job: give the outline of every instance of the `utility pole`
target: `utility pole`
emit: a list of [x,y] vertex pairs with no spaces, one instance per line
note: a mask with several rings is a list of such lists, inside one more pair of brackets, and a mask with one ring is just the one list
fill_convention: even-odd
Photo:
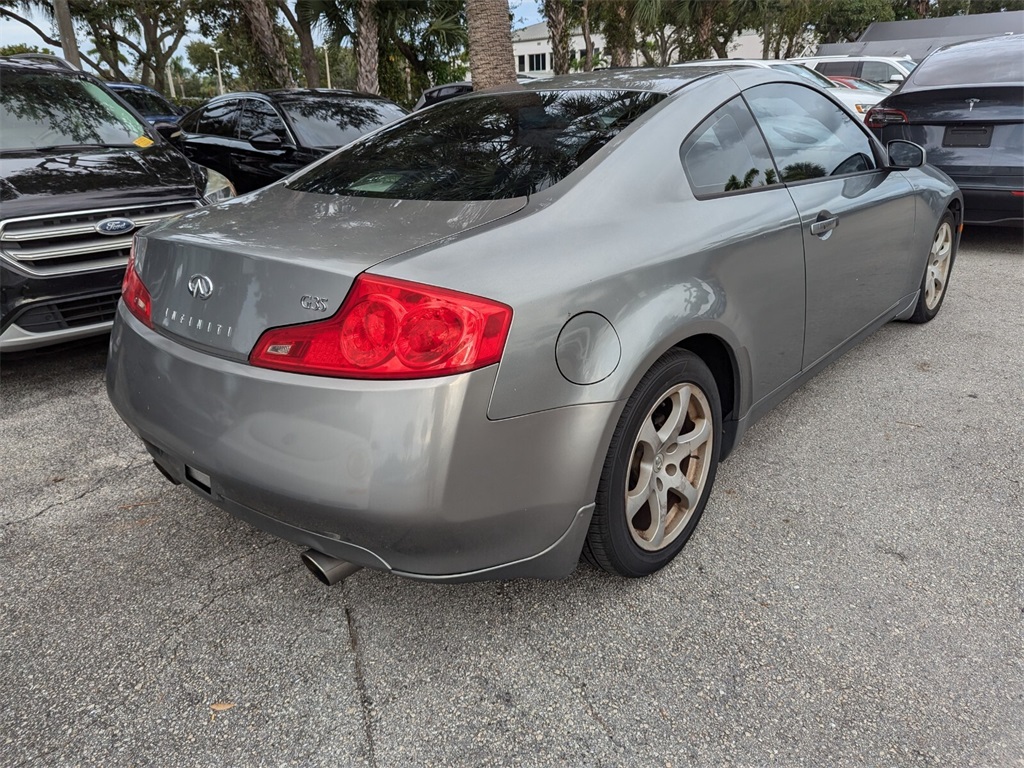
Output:
[[68,0],[54,0],[53,6],[64,59],[77,68],[81,70],[81,63],[72,19],[69,7]]
[[212,48],[215,54],[218,82],[219,95],[223,95],[225,91],[224,90],[221,71],[221,66],[219,56],[219,54],[223,48]]
[[327,84],[327,88],[330,89],[332,88],[331,82],[331,78],[328,53],[328,48],[325,41],[324,50],[325,65]]

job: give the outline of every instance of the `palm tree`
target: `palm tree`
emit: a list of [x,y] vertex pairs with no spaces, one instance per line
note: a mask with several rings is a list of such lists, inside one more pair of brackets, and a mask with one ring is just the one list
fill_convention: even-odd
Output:
[[478,90],[515,82],[511,36],[511,16],[507,0],[467,0],[466,9],[468,26],[470,67],[473,77],[474,89]]
[[253,41],[265,59],[274,79],[280,86],[294,88],[295,84],[290,71],[284,49],[275,32],[273,20],[270,15],[269,8],[264,0],[240,0],[244,15],[251,31]]

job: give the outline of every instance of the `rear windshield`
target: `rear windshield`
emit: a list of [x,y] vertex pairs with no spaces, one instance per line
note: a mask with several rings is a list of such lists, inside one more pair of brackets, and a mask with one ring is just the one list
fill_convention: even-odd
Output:
[[798,64],[784,63],[774,63],[770,66],[774,69],[787,72],[810,82],[824,89],[834,89],[838,87],[837,85],[826,77],[813,70]]
[[0,90],[0,133],[3,150],[50,148],[87,145],[118,146],[147,146],[153,143],[147,136],[147,128],[106,90],[88,80],[64,75],[5,72]]
[[1000,38],[985,41],[983,45],[970,43],[937,50],[913,71],[912,80],[915,85],[925,87],[971,84],[1024,84],[1024,37],[1018,35],[1010,38]]
[[308,147],[336,148],[347,144],[365,134],[406,114],[402,108],[388,101],[359,98],[304,98],[300,100],[283,101],[280,106],[287,115],[301,144]]
[[326,194],[421,200],[488,200],[527,196],[551,186],[567,176],[628,125],[665,97],[661,94],[629,91],[582,90],[484,95],[440,103],[339,152],[289,184],[293,190]]
[[172,115],[176,112],[171,105],[155,94],[150,92],[137,89],[113,89],[121,98],[145,116],[160,115]]

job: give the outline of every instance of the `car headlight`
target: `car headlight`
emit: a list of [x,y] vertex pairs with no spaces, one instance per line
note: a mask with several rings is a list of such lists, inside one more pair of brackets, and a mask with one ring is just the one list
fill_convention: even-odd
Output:
[[204,191],[204,198],[209,204],[214,204],[230,198],[236,196],[236,192],[232,184],[228,178],[214,170],[206,168],[207,180],[206,187]]

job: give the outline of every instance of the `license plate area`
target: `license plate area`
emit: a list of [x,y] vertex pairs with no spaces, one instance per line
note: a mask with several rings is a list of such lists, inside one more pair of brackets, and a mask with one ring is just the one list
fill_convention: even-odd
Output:
[[943,141],[943,147],[966,147],[985,148],[990,147],[993,129],[991,125],[972,125],[968,126],[948,126],[945,130]]

